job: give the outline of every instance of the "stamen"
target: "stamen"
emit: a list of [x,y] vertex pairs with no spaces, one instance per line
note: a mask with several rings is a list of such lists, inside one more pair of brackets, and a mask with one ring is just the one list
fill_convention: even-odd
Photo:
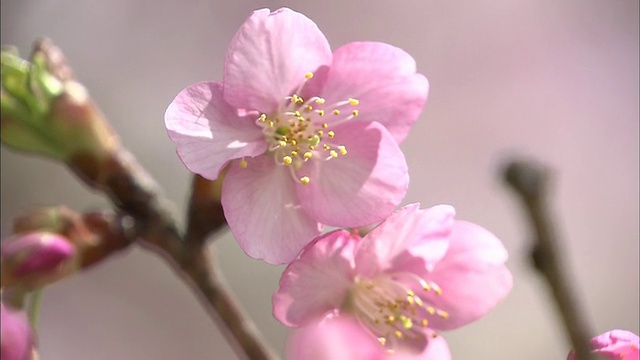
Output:
[[351,106],[357,106],[359,104],[359,100],[358,100],[354,98],[349,98],[348,101]]
[[306,176],[304,176],[300,178],[300,180],[301,184],[306,185],[308,185],[310,182],[310,178]]
[[308,151],[304,153],[303,157],[305,161],[311,159],[313,155],[312,152]]
[[338,146],[338,149],[341,155],[346,155],[347,153],[346,147],[341,145],[342,146]]
[[314,76],[313,73],[309,72],[308,72],[305,74],[305,78],[308,79],[314,78],[312,77]]
[[248,164],[246,160],[243,158],[241,158],[240,161],[240,167],[244,169],[247,168]]
[[292,162],[292,157],[290,156],[284,156],[282,159],[284,165],[287,166],[291,164]]

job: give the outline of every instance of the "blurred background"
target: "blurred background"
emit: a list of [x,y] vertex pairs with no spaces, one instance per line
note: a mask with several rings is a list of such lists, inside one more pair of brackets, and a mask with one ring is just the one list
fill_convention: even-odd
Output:
[[[515,277],[513,292],[489,316],[459,330],[445,333],[455,359],[564,359],[569,348],[544,283],[528,262],[529,230],[515,197],[504,187],[497,174],[504,161],[514,155],[530,156],[550,164],[555,171],[553,207],[564,239],[565,257],[591,322],[598,333],[619,327],[639,333],[639,198],[638,0],[598,0],[388,1],[384,0],[320,1],[111,0],[107,1],[51,0],[1,0],[1,43],[16,45],[26,57],[34,39],[47,35],[63,49],[76,73],[118,131],[122,141],[165,189],[166,196],[176,203],[175,215],[183,218],[190,179],[165,131],[162,114],[178,91],[197,81],[222,79],[223,61],[228,42],[254,8],[288,6],[313,18],[335,48],[355,40],[383,41],[402,48],[415,57],[419,71],[429,78],[431,87],[428,104],[410,136],[402,145],[409,163],[411,186],[404,203],[421,202],[425,207],[445,202],[456,206],[459,218],[476,222],[493,231],[511,252],[508,265]],[[135,247],[80,275],[51,286],[45,292],[41,318],[40,347],[43,360],[94,359],[236,359],[235,355],[187,288],[157,256]],[[65,168],[48,160],[19,154],[1,148],[2,237],[9,235],[13,216],[39,205],[65,204],[77,210],[98,210],[108,205],[103,198],[86,190]],[[252,260],[241,251],[228,231],[215,241],[217,257],[233,288],[272,346],[282,353],[288,330],[271,317],[271,297],[283,268]]]

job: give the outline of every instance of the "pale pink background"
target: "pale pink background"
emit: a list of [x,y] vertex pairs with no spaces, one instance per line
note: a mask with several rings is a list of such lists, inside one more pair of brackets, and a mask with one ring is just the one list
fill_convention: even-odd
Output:
[[[176,215],[182,214],[190,176],[178,159],[163,127],[163,112],[180,89],[196,81],[221,79],[224,54],[231,36],[254,8],[289,6],[316,20],[334,47],[356,40],[386,41],[410,52],[431,82],[431,95],[424,113],[404,144],[412,181],[405,203],[420,202],[425,206],[446,202],[457,206],[459,217],[484,225],[503,240],[511,255],[508,265],[516,276],[512,293],[489,317],[463,329],[445,334],[456,359],[563,359],[568,349],[544,285],[527,264],[527,228],[513,196],[502,185],[495,172],[510,154],[526,154],[550,163],[557,171],[554,206],[566,241],[567,259],[595,329],[601,332],[617,327],[639,332],[638,225],[638,2],[633,0],[353,1],[310,1],[116,0],[104,1],[40,0],[2,0],[2,44],[16,44],[25,55],[36,36],[48,35],[64,49],[78,75],[121,134],[121,140],[165,187],[167,196],[177,204]],[[232,359],[236,358],[184,284],[156,257],[136,248],[86,273],[51,287],[44,296],[40,345],[43,360],[182,359]],[[9,234],[12,216],[36,205],[64,203],[80,211],[105,207],[105,201],[78,183],[65,168],[49,161],[17,155],[2,147],[2,236]],[[246,258],[228,233],[216,242],[219,260],[234,289],[269,341],[280,352],[288,331],[271,317],[270,299],[282,269]]]

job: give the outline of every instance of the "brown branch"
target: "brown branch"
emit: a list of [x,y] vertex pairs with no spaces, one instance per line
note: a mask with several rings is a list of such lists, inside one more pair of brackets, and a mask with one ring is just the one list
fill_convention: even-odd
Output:
[[220,200],[221,196],[221,185],[224,173],[215,181],[211,181],[206,179],[199,175],[194,175],[192,180],[191,193],[187,217],[187,226],[185,234],[185,240],[189,245],[198,246],[204,243],[209,235],[221,229],[226,225],[226,221]]
[[[77,82],[62,52],[50,40],[42,39],[36,42],[31,62],[44,63],[48,72],[61,83],[61,94],[49,98],[47,120],[43,126],[48,140],[54,139],[54,147],[43,153],[60,158],[90,187],[105,194],[122,215],[116,217],[121,220],[129,216],[132,220],[133,235],[122,223],[109,225],[104,222],[107,218],[94,217],[89,219],[96,230],[102,231],[106,242],[96,247],[85,265],[90,265],[101,260],[113,251],[126,247],[130,239],[136,239],[165,258],[177,273],[189,282],[201,301],[206,304],[210,315],[226,329],[225,333],[240,357],[245,356],[250,359],[272,359],[274,356],[222,279],[222,275],[210,262],[206,255],[204,240],[209,234],[225,225],[219,201],[219,189],[209,183],[196,179],[190,206],[187,237],[180,232],[167,206],[169,202],[161,195],[158,187],[153,180],[126,149],[120,145],[115,133],[104,116],[88,95],[83,86]],[[112,230],[121,231],[110,238],[108,232]],[[201,192],[207,195],[201,202],[198,198]],[[41,146],[30,150],[41,150]]]
[[[189,283],[207,309],[212,310],[211,315],[214,320],[222,321],[225,334],[232,343],[238,355],[248,359],[265,360],[277,358],[261,337],[252,321],[241,308],[217,268],[211,266],[211,261],[207,256],[203,241],[186,242],[178,230],[175,222],[166,207],[167,202],[159,193],[157,187],[146,172],[125,149],[120,148],[105,160],[85,156],[75,157],[69,164],[72,170],[91,187],[105,193],[118,209],[131,216],[135,221],[135,229],[141,241],[168,261],[179,275]],[[209,232],[221,227],[226,223],[218,221],[212,221],[216,226],[207,225]],[[207,235],[203,229],[195,230],[200,240]]]
[[545,278],[547,283],[550,288],[559,312],[562,318],[568,337],[579,360],[585,360],[594,359],[590,351],[589,340],[593,334],[588,325],[587,318],[578,300],[570,277],[561,256],[562,250],[561,242],[556,233],[555,225],[549,209],[548,200],[549,170],[541,165],[532,162],[522,161],[512,161],[505,169],[503,175],[504,179],[515,191],[521,200],[534,232],[534,245],[531,255],[534,266]]

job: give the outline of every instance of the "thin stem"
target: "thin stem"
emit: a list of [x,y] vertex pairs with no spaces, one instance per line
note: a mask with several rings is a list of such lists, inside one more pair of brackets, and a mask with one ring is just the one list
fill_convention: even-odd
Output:
[[40,311],[43,293],[43,289],[40,288],[34,291],[33,291],[30,297],[30,301],[28,311],[28,316],[30,323],[31,327],[35,333],[38,327]]
[[551,291],[565,327],[568,336],[579,360],[595,359],[590,353],[589,340],[593,334],[588,325],[587,318],[576,295],[574,284],[571,280],[564,262],[560,255],[562,253],[561,242],[557,235],[555,225],[549,209],[548,200],[548,194],[549,170],[536,163],[524,161],[513,161],[506,167],[503,175],[505,180],[521,199],[524,210],[526,211],[534,233],[534,245],[531,255],[534,266],[544,277]]

